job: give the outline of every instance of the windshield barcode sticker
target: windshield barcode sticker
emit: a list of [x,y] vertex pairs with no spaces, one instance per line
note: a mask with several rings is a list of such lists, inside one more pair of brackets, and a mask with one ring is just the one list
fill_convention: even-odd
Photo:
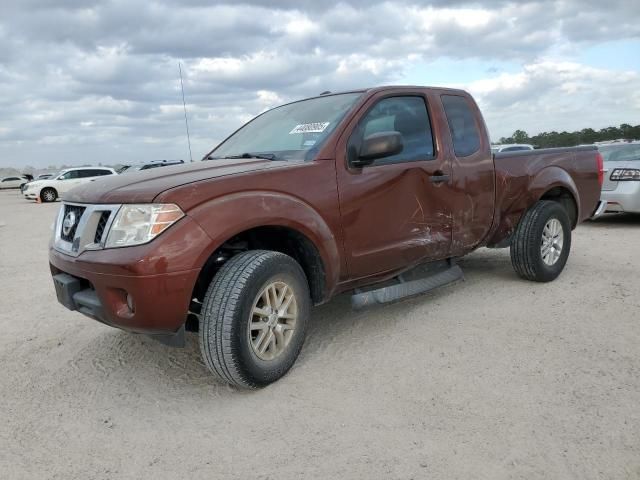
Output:
[[288,134],[311,133],[322,133],[328,126],[331,122],[317,122],[315,123],[299,124],[292,129]]

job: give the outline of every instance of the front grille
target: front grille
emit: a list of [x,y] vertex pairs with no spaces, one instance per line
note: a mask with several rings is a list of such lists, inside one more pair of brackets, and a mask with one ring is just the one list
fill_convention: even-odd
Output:
[[108,211],[102,211],[97,225],[95,234],[94,239],[94,244],[99,244],[102,240],[103,235],[105,231],[105,228],[112,212]]
[[62,253],[76,257],[86,250],[96,250],[104,248],[103,244],[107,237],[109,226],[121,206],[120,204],[67,204],[63,202],[57,221],[54,247]]
[[[79,222],[86,207],[74,205],[65,205],[65,209],[60,233],[61,239],[68,242],[73,242]],[[70,220],[73,220],[72,224],[70,226]]]

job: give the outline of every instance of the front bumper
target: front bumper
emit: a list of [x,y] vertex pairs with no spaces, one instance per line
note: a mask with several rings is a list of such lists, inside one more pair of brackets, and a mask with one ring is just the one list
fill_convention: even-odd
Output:
[[75,256],[64,253],[51,246],[49,252],[49,261],[57,296],[60,303],[71,310],[77,311],[108,325],[132,332],[153,335],[171,335],[182,330],[187,317],[194,287],[200,271],[199,265],[204,262],[211,240],[194,220],[185,218],[148,244],[132,247],[87,251]]
[[606,212],[617,212],[640,213],[640,181],[620,181],[614,190],[603,190],[601,196],[601,200],[607,203]]
[[200,270],[149,276],[132,276],[108,275],[76,269],[62,260],[60,253],[52,251],[50,258],[52,275],[58,301],[68,309],[76,311],[108,325],[132,332],[154,335],[169,335],[178,331],[185,324],[190,302],[190,295]]

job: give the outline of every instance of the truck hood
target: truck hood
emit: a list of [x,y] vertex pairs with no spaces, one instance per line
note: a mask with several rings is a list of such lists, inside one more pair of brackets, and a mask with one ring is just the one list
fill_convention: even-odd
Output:
[[172,188],[204,180],[272,168],[281,168],[291,163],[286,161],[276,161],[257,159],[220,159],[163,167],[106,177],[101,177],[70,190],[63,198],[65,201],[96,204],[125,203],[150,203],[159,194]]

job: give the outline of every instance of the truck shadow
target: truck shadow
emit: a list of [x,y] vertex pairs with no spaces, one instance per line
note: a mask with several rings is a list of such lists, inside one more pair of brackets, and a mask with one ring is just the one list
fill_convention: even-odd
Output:
[[640,214],[631,213],[623,214],[606,214],[599,218],[588,222],[587,225],[599,228],[620,228],[640,225]]
[[[173,348],[165,346],[147,337],[105,328],[104,332],[92,338],[73,360],[75,375],[84,377],[84,381],[98,385],[108,383],[115,384],[116,390],[106,390],[105,394],[117,394],[117,386],[139,385],[144,395],[162,395],[174,391],[181,395],[205,396],[211,398],[250,394],[217,382],[207,369],[201,357],[197,334],[187,333],[185,348]],[[292,370],[292,375],[303,373],[306,368],[314,368],[315,361],[322,363],[322,356],[347,355],[355,342],[365,344],[400,327],[408,315],[418,309],[422,310],[431,302],[447,303],[447,297],[462,289],[469,288],[489,277],[499,276],[509,280],[518,280],[511,268],[508,251],[481,250],[459,262],[465,273],[466,280],[430,292],[393,303],[356,311],[351,308],[349,293],[340,295],[325,304],[313,309],[305,345],[298,360]],[[283,382],[277,382],[278,388],[283,388],[286,377]],[[428,313],[424,313],[427,322]]]

